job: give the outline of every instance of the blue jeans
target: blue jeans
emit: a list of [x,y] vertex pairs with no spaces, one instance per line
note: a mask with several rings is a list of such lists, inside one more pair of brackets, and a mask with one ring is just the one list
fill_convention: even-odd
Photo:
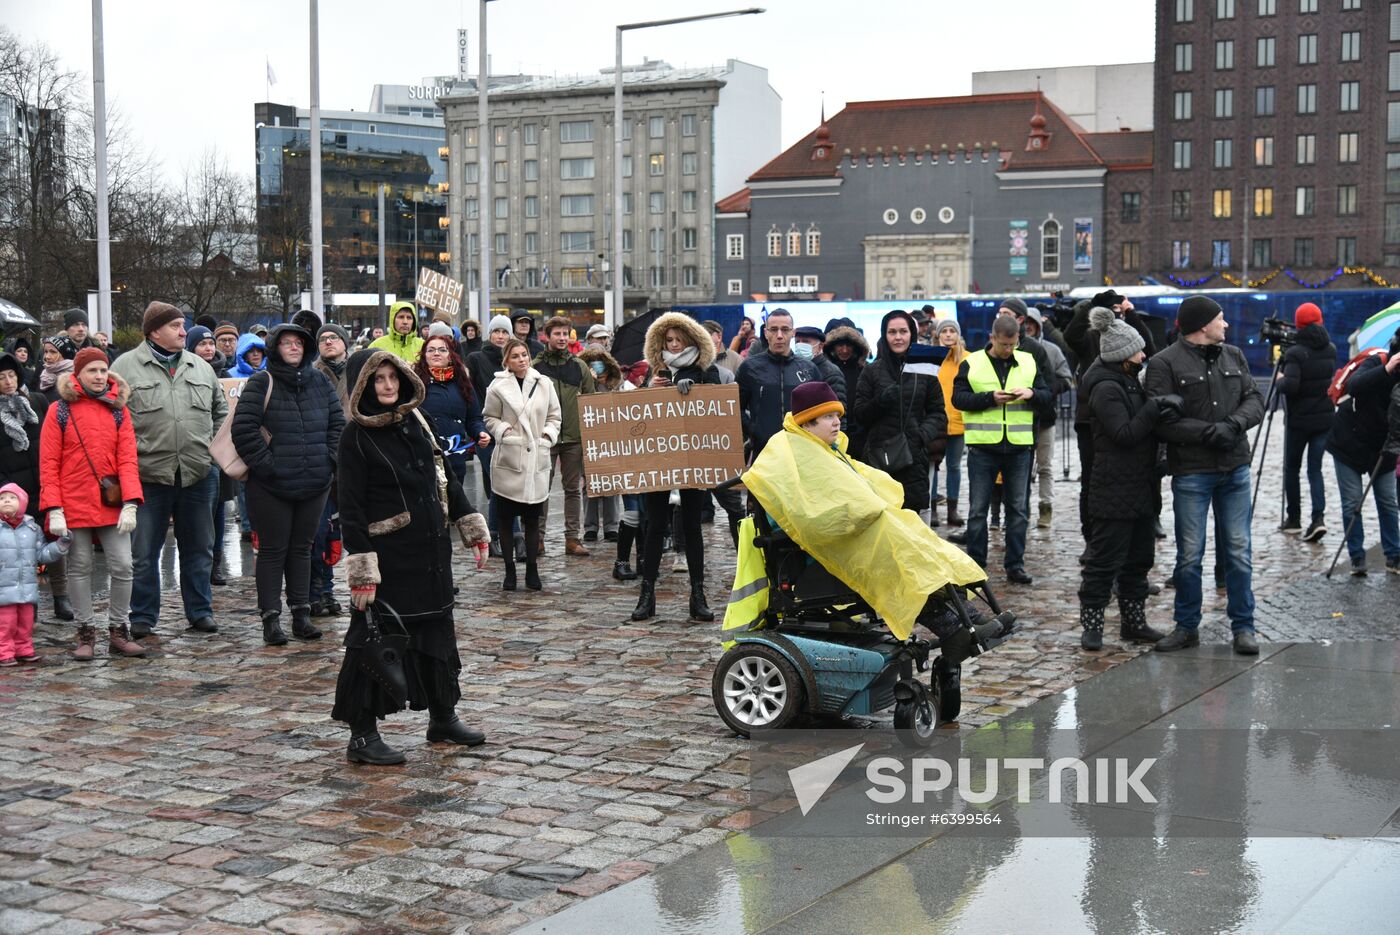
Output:
[[970,490],[970,504],[967,519],[967,552],[984,570],[987,566],[988,535],[987,530],[987,513],[998,474],[1002,475],[1004,504],[1006,510],[1004,567],[1008,570],[1023,570],[1026,535],[1028,523],[1028,481],[1032,460],[1032,448],[1008,453],[997,453],[980,446],[967,446],[967,468]]
[[[961,463],[965,448],[965,437],[961,434],[948,436],[944,457],[941,470],[947,474],[946,489],[946,499],[955,501],[959,499],[962,475]],[[935,467],[933,471],[930,492],[930,503],[931,507],[937,502],[940,468]]]
[[312,547],[310,573],[309,598],[313,603],[323,595],[331,595],[333,588],[333,568],[325,562],[324,558],[328,545],[331,517],[336,514],[338,508],[334,500],[328,496],[326,502]]
[[214,537],[213,508],[218,488],[217,475],[211,472],[193,486],[183,487],[143,482],[144,501],[139,510],[133,542],[133,590],[129,622],[154,628],[159,618],[161,603],[160,559],[172,518],[180,563],[180,588],[186,619],[190,621],[212,616],[211,575]]
[[1323,457],[1328,436],[1328,431],[1309,435],[1286,427],[1285,432],[1284,483],[1285,501],[1285,515],[1287,520],[1301,520],[1301,488],[1299,476],[1305,451],[1310,499],[1311,517],[1319,520],[1325,513],[1326,499],[1322,468]]
[[1211,508],[1216,512],[1216,562],[1224,567],[1227,596],[1227,613],[1233,631],[1253,631],[1255,603],[1252,591],[1252,562],[1250,526],[1252,517],[1250,472],[1248,464],[1228,472],[1178,475],[1172,481],[1177,552],[1176,558],[1174,619],[1177,627],[1192,631],[1199,627],[1202,614],[1202,564],[1206,543],[1207,516]]
[[[1393,471],[1384,470],[1374,479],[1371,489],[1377,512],[1382,549],[1387,559],[1400,558],[1400,515],[1397,511],[1397,496],[1396,477]],[[1364,505],[1361,501],[1363,490],[1363,475],[1333,456],[1333,460],[1342,504],[1343,531]],[[1365,557],[1363,522],[1358,515],[1346,537],[1347,550],[1353,562],[1363,561]]]

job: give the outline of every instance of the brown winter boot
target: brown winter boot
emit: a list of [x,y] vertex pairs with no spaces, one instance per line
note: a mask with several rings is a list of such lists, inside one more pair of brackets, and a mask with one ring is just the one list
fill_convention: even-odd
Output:
[[83,625],[78,628],[76,645],[71,655],[74,660],[86,662],[91,661],[94,657],[96,633],[95,628],[90,625]]
[[128,627],[124,625],[119,627],[109,627],[109,654],[130,657],[146,657],[147,649],[139,643],[132,639]]

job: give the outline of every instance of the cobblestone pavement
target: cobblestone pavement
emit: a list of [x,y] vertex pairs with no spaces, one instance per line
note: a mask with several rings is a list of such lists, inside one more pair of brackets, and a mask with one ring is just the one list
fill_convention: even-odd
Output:
[[[48,622],[45,604],[37,634],[44,664],[0,673],[5,726],[0,738],[0,933],[164,932],[504,932],[642,874],[746,826],[745,744],[726,732],[712,709],[708,683],[718,651],[717,627],[678,620],[685,596],[685,575],[667,574],[658,599],[663,617],[640,625],[627,619],[636,590],[610,580],[611,555],[563,559],[557,500],[543,593],[501,593],[495,570],[478,573],[461,561],[458,629],[464,663],[462,715],[488,731],[489,744],[465,753],[424,744],[424,715],[404,713],[385,722],[385,736],[409,754],[407,767],[379,769],[344,762],[345,730],[328,717],[346,619],[335,621],[321,643],[262,648],[247,577],[215,592],[221,632],[211,638],[186,634],[168,594],[153,658],[76,664],[65,658],[72,627]],[[1034,588],[999,590],[1024,622],[1021,636],[966,667],[964,728],[974,727],[1125,661],[1141,650],[1110,641],[1104,654],[1086,655],[1077,649],[1076,482],[1057,482],[1053,528],[1030,533],[1028,557]],[[1277,470],[1270,468],[1256,525],[1255,580],[1265,637],[1375,636],[1367,621],[1386,611],[1392,635],[1400,577],[1374,574],[1359,585],[1344,576],[1325,589],[1317,581],[1340,531],[1313,547],[1276,532]],[[711,602],[722,607],[733,559],[720,525],[707,531]],[[1223,597],[1208,591],[1206,640],[1224,640]],[[1168,624],[1170,591],[1153,601],[1153,620]],[[1340,594],[1345,617],[1317,616]]]

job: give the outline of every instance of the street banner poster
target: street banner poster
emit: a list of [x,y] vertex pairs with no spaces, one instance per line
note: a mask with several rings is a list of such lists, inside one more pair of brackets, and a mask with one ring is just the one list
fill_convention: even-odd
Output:
[[1029,235],[1028,220],[1010,220],[1010,256],[1009,271],[1010,275],[1025,275],[1028,271],[1028,259]]
[[1074,250],[1073,269],[1077,272],[1087,272],[1093,269],[1093,218],[1075,218],[1074,223]]
[[707,489],[734,478],[744,469],[744,451],[737,385],[696,385],[684,396],[672,387],[582,396],[578,399],[587,496],[598,497],[686,488]]
[[464,288],[462,283],[432,269],[421,267],[419,273],[419,277],[415,294],[415,302],[419,305],[449,315],[455,321],[459,315]]
[[236,406],[244,386],[247,382],[247,378],[221,378],[220,382],[225,393],[230,415]]

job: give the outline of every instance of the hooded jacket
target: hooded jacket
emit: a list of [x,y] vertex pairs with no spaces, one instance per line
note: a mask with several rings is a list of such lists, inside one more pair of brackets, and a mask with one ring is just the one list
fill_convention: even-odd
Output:
[[[353,416],[340,437],[337,492],[349,586],[377,585],[376,599],[389,604],[411,628],[437,622],[441,638],[426,646],[419,644],[420,634],[414,633],[415,648],[443,659],[455,675],[456,651],[451,635],[450,614],[454,599],[449,522],[476,513],[458,481],[436,451],[430,434],[414,411],[421,406],[426,391],[410,365],[387,351],[369,348],[352,354],[345,368]],[[391,407],[378,403],[374,388],[374,374],[384,362],[395,367],[400,383],[399,398]],[[436,464],[441,466],[447,481],[446,504],[440,493]]]
[[[116,525],[121,508],[102,505],[99,486],[94,477],[116,475],[120,480],[123,502],[143,502],[143,490],[138,464],[138,446],[131,414],[126,407],[131,395],[126,381],[114,371],[109,371],[107,392],[97,398],[90,397],[79,386],[74,375],[66,375],[57,385],[63,405],[55,404],[49,407],[41,434],[40,457],[40,510],[62,508],[69,529],[95,528]],[[68,424],[60,426],[58,416],[66,409]]]
[[578,397],[597,391],[591,369],[577,357],[567,350],[561,352],[547,348],[533,359],[533,368],[553,383],[562,413],[562,426],[556,444],[578,443],[581,439],[578,409]]
[[1156,470],[1158,445],[1154,431],[1160,418],[1157,403],[1147,398],[1140,381],[1124,372],[1119,364],[1111,364],[1099,359],[1090,366],[1083,379],[1089,403],[1094,458],[1087,499],[1089,515],[1096,519],[1128,520],[1154,518],[1158,510],[1160,484]]
[[1388,437],[1390,404],[1395,388],[1400,385],[1400,370],[1389,374],[1379,357],[1371,357],[1361,363],[1347,381],[1345,388],[1348,398],[1336,410],[1327,443],[1327,449],[1336,459],[1359,473],[1367,474],[1376,468],[1379,460],[1379,475],[1396,469],[1395,455],[1381,455]]
[[[335,475],[335,455],[345,421],[335,389],[324,375],[313,367],[315,348],[311,335],[298,325],[282,324],[273,327],[267,339],[271,347],[266,371],[247,379],[232,417],[231,436],[239,455],[249,467],[250,478],[283,500],[311,499],[327,492]],[[296,368],[282,359],[278,345],[282,335],[299,335],[307,351]]]
[[538,339],[535,318],[527,312],[520,312],[511,316],[512,330],[512,337],[516,337],[514,326],[519,320],[524,319],[529,320],[529,329],[524,339],[533,359],[545,350],[545,345]]
[[1295,432],[1308,436],[1326,433],[1331,427],[1334,409],[1328,390],[1337,369],[1337,352],[1324,325],[1315,322],[1299,329],[1296,342],[1283,352],[1281,376],[1278,389],[1287,401],[1286,426]]
[[109,371],[123,378],[131,390],[128,405],[137,440],[141,477],[148,484],[174,485],[178,477],[181,487],[189,487],[204,481],[212,463],[209,447],[215,433],[228,413],[228,403],[225,391],[209,365],[195,355],[181,350],[173,378],[164,364],[156,360],[148,342],[144,341],[117,359]]
[[[682,379],[689,379],[697,383],[719,384],[720,378],[715,362],[715,351],[708,331],[694,319],[684,313],[669,312],[660,316],[648,327],[644,341],[644,357],[653,376],[660,370],[671,371],[670,381],[672,385]],[[676,371],[666,363],[663,356],[666,334],[671,329],[677,329],[685,334],[687,342],[697,348],[698,356],[693,365]]]
[[8,483],[0,488],[0,493],[13,493],[19,500],[19,520],[15,525],[0,518],[0,608],[20,604],[37,604],[40,596],[37,579],[37,565],[53,563],[68,551],[68,539],[46,542],[44,534],[33,518],[26,515],[29,505],[29,495],[18,484]]
[[598,392],[611,392],[635,389],[630,383],[624,380],[620,366],[608,352],[600,348],[586,347],[577,357],[592,369],[595,361],[603,364],[603,374],[594,373]]
[[0,370],[14,370],[20,379],[15,395],[27,403],[28,413],[19,401],[9,402],[9,397],[0,396],[0,410],[14,404],[16,411],[11,418],[22,430],[26,440],[23,444],[23,449],[10,437],[8,428],[0,427],[0,480],[17,483],[25,492],[28,500],[36,509],[39,501],[40,479],[39,463],[41,429],[48,405],[47,400],[37,392],[31,393],[23,381],[23,365],[9,353],[0,354]]
[[553,382],[532,368],[527,371],[522,384],[508,369],[497,373],[488,390],[484,407],[486,426],[494,441],[491,463],[491,477],[493,493],[518,503],[539,503],[549,498],[551,449],[558,441],[562,424],[561,406]]
[[[266,368],[267,360],[266,344],[263,338],[251,333],[246,333],[239,336],[234,362],[228,373],[229,376],[246,378]],[[263,361],[255,368],[248,362],[245,355],[253,349],[263,351]]]
[[[385,334],[370,343],[369,349],[388,351],[412,366],[419,358],[424,341],[417,333],[418,312],[415,303],[408,301],[393,302],[389,308]],[[408,334],[399,334],[394,327],[394,320],[399,311],[407,311],[413,313],[414,327]]]

